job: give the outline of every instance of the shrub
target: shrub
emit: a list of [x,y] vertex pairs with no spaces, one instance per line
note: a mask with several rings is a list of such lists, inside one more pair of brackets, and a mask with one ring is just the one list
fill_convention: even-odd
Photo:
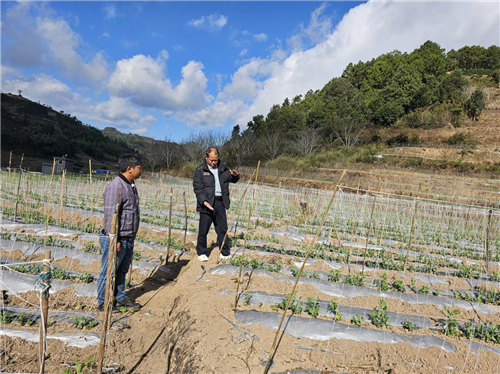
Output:
[[471,133],[467,132],[458,132],[446,139],[446,143],[449,145],[455,146],[460,145],[473,145],[473,142],[471,138]]

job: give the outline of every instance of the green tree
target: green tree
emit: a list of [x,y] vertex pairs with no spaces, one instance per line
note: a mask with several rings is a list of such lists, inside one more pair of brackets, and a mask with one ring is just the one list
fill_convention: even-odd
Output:
[[481,89],[477,88],[471,96],[465,103],[464,107],[467,115],[471,120],[477,121],[482,111],[485,107],[484,95]]

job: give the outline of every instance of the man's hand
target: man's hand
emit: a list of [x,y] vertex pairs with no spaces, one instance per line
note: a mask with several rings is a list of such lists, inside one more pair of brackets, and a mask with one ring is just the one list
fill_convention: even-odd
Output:
[[232,176],[237,176],[240,174],[235,170],[230,169],[229,171]]
[[205,200],[204,204],[208,209],[213,211],[215,209],[206,201]]
[[119,252],[120,250],[120,241],[118,241],[116,247],[116,251]]

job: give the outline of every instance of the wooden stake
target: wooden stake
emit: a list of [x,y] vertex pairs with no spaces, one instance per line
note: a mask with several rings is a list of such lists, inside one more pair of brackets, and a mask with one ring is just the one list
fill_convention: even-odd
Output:
[[19,198],[20,187],[22,175],[23,174],[22,170],[22,166],[24,157],[24,153],[22,153],[22,155],[20,165],[19,178],[17,187],[16,200],[15,208],[14,221],[16,221],[17,217],[18,206]]
[[66,169],[65,168],[62,172],[62,176],[60,197],[60,201],[59,220],[59,224],[62,225],[62,220],[63,204],[64,186],[66,171]]
[[[98,368],[97,373],[101,374],[103,364],[108,326],[110,322],[114,300],[114,289],[116,266],[116,255],[117,235],[118,213],[114,213],[112,217],[109,236],[110,245],[108,253],[108,257],[104,304],[103,313],[103,323],[101,333],[101,338],[98,355]],[[119,204],[117,204],[117,212],[118,208]],[[118,201],[119,199],[119,192],[118,194]]]
[[380,181],[381,183],[380,177],[379,177],[377,185],[377,192],[374,197],[374,202],[373,200],[370,216],[366,242],[365,246],[363,259],[362,274],[364,274],[364,270],[366,261],[367,248],[369,243],[369,237],[371,229],[373,216],[374,211],[378,194],[380,190]]
[[93,212],[93,199],[92,172],[92,166],[91,159],[89,159],[89,175],[90,195],[90,214],[91,230],[92,234],[94,231]]
[[9,174],[10,174],[12,162],[12,151],[10,151],[9,163],[9,167],[8,171],[9,169]]
[[171,226],[172,208],[173,188],[172,186],[171,188],[169,198],[169,226],[168,233],[167,250],[166,259],[165,263],[168,264],[169,257],[170,253],[171,231]]
[[[45,292],[40,295],[41,299],[41,313],[40,330],[39,351],[40,373],[42,374],[44,373],[46,350],[47,321],[48,319],[48,307],[49,291],[48,288]],[[43,267],[43,272],[47,274],[50,270],[46,262],[51,260],[51,250],[46,250],[44,259],[46,260]],[[43,281],[46,285],[49,281],[48,279]]]
[[[48,208],[51,203],[52,197],[52,190],[53,180],[55,168],[55,157],[53,160],[52,172],[50,182],[49,193],[49,197],[48,204],[45,206]],[[46,210],[46,224],[45,235],[45,239],[46,241],[48,231],[48,227],[49,219],[48,209],[47,208]]]
[[490,230],[492,213],[492,209],[489,210],[488,220],[486,228],[486,229],[485,251],[486,271],[487,274],[489,274],[489,242]]
[[[239,272],[237,283],[237,287],[235,297],[234,308],[238,307],[237,306],[239,287],[241,279],[242,270],[243,264],[243,259],[245,254],[247,238],[249,230],[250,225],[252,208],[252,204],[250,204],[250,206],[247,221],[247,226],[245,235],[244,240],[243,250],[240,263]],[[257,171],[254,183],[254,188],[256,184],[258,176],[258,171],[260,166],[260,162],[259,160],[257,167]]]
[[340,178],[335,187],[334,191],[325,211],[321,222],[313,239],[310,244],[310,245],[298,274],[296,280],[288,298],[287,303],[285,308],[279,325],[276,332],[267,363],[263,374],[267,374],[270,368],[271,363],[277,349],[276,345],[281,328],[290,304],[296,289],[306,263],[308,258],[317,239],[328,214],[330,208],[339,186],[346,173],[346,169],[342,173]]
[[415,206],[410,230],[409,240],[405,259],[403,272],[406,273],[407,264],[409,256],[409,253],[411,248],[413,231],[414,227],[415,219],[418,208],[418,204],[421,190],[422,183],[420,183],[417,195],[415,202]]
[[352,222],[351,235],[351,241],[349,249],[349,253],[348,257],[349,259],[347,262],[348,269],[349,273],[351,272],[350,261],[351,255],[352,257],[352,252],[354,237],[356,224],[357,216],[358,203],[359,199],[358,197],[359,193],[359,189],[360,185],[358,180],[358,183],[356,191],[356,200],[354,210],[354,214]]
[[185,250],[186,244],[187,235],[188,223],[187,203],[186,198],[186,194],[184,190],[183,192],[183,196],[185,212],[185,230],[184,234],[183,243],[182,249]]

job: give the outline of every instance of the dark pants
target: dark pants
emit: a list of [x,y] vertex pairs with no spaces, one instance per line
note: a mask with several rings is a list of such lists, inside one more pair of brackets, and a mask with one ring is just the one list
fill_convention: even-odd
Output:
[[[220,199],[216,198],[214,205],[214,211],[208,213],[200,212],[199,228],[196,251],[198,256],[205,254],[207,254],[207,235],[213,222],[216,230],[219,247],[221,247],[227,230],[227,221],[226,210],[223,201]],[[227,237],[221,252],[224,256],[230,255],[230,239]]]

